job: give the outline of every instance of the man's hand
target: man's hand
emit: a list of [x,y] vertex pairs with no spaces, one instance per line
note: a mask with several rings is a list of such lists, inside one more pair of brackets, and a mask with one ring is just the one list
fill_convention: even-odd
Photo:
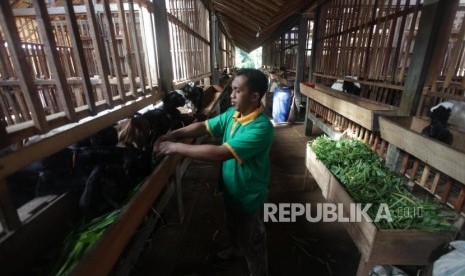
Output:
[[161,136],[154,142],[153,147],[153,154],[156,155],[158,154],[159,150],[160,143],[165,142],[163,141],[168,141],[170,139],[169,134],[169,133],[166,134]]
[[160,143],[159,143],[156,149],[154,147],[154,154],[158,157],[166,155],[168,155],[176,153],[176,151],[178,143],[168,141],[164,141]]

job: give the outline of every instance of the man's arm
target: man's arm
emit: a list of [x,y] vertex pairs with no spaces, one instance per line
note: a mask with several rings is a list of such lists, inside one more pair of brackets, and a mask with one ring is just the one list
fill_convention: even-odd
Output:
[[206,127],[206,122],[197,122],[187,126],[170,132],[165,135],[167,139],[191,138],[195,138],[201,136],[205,134],[208,134],[208,131]]
[[206,126],[206,122],[197,122],[187,126],[167,133],[161,136],[154,142],[153,147],[153,152],[154,154],[158,154],[159,150],[159,146],[161,142],[167,141],[171,139],[188,138],[195,138],[201,136],[205,134],[209,134]]
[[195,159],[199,159],[209,161],[221,161],[233,158],[233,156],[229,149],[224,145],[193,145],[166,141],[159,144],[157,152],[157,156],[162,155],[168,155],[178,153]]

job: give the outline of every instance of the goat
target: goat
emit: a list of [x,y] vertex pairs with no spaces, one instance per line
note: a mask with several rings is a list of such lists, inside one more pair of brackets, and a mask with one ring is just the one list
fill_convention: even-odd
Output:
[[331,88],[338,91],[342,91],[351,94],[359,96],[361,92],[360,83],[357,82],[357,77],[350,76],[346,76],[344,80],[339,80],[341,79],[336,80],[332,85]]
[[191,109],[194,113],[198,113],[202,108],[203,102],[203,92],[204,92],[202,88],[197,86],[193,83],[192,82],[188,84],[181,90],[176,90],[177,92],[182,94],[185,98],[186,103],[186,107]]
[[435,109],[436,109],[442,106],[443,107],[447,109],[450,109],[450,116],[447,122],[450,126],[455,126],[463,131],[465,131],[465,102],[459,101],[455,101],[452,100],[448,101],[442,102],[435,106],[430,109],[430,112],[433,113]]
[[[32,199],[36,196],[40,196],[52,194],[59,194],[70,191],[75,191],[82,192],[90,180],[89,179],[95,169],[100,166],[118,167],[110,173],[105,168],[105,174],[99,178],[102,186],[108,185],[116,189],[121,188],[121,191],[114,191],[115,194],[126,193],[128,184],[131,188],[139,181],[150,173],[152,164],[151,151],[143,151],[131,148],[109,147],[102,146],[100,147],[90,147],[66,148],[59,152],[41,160],[31,164],[7,178],[7,183],[11,193],[15,206],[19,207]],[[102,196],[107,198],[112,196],[97,195],[86,192],[82,196],[84,202],[94,202],[94,200],[85,198],[88,196]],[[113,176],[124,174],[125,177],[115,177]],[[89,209],[87,205],[81,205],[82,208]],[[120,202],[116,198],[114,202]],[[107,176],[107,180],[102,178]]]
[[163,102],[163,106],[146,112],[141,115],[144,118],[149,122],[150,127],[151,131],[149,140],[151,145],[162,135],[166,133],[170,130],[179,128],[183,126],[182,120],[180,112],[177,108],[185,105],[185,99],[183,95],[174,91],[169,93],[164,97]]
[[421,134],[436,140],[449,144],[451,141],[451,134],[447,128],[447,121],[449,120],[451,109],[447,108],[443,106],[438,107],[433,109],[430,115],[431,121],[430,125],[429,125],[422,130]]

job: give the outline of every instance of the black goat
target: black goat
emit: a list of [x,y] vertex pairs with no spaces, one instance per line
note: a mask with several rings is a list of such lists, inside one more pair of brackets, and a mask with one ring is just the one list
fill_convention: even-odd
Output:
[[[98,194],[86,191],[81,195],[82,202],[91,202],[92,204],[80,206],[86,211],[91,210],[97,200],[93,198],[104,198],[107,205],[111,207],[116,202],[121,202],[121,198],[143,178],[151,172],[151,151],[143,151],[131,148],[107,147],[82,147],[80,148],[67,148],[40,161],[31,164],[22,170],[7,178],[7,181],[15,206],[19,207],[37,196],[62,193],[72,191],[82,192],[89,185],[100,187],[102,192],[109,190],[114,191],[107,195]],[[88,179],[93,175],[99,172],[98,184],[87,184],[97,182]]]
[[168,93],[163,100],[163,107],[154,109],[148,111],[141,115],[144,118],[149,122],[151,132],[149,141],[151,145],[162,135],[166,133],[170,130],[176,129],[182,127],[183,125],[180,111],[177,108],[185,105],[185,100],[184,96],[179,93],[173,91]]
[[182,92],[186,100],[186,104],[188,108],[192,109],[194,113],[196,113],[200,112],[203,106],[203,92],[204,92],[202,88],[197,86],[193,83],[188,83],[182,90]]
[[360,96],[361,91],[360,87],[357,86],[354,82],[346,80],[344,80],[342,88],[343,90],[344,91],[350,94],[357,95],[355,96]]
[[430,115],[431,121],[430,125],[429,125],[422,130],[421,134],[436,140],[446,143],[450,144],[452,138],[451,134],[447,128],[448,121],[452,110],[443,106],[439,106],[432,111]]

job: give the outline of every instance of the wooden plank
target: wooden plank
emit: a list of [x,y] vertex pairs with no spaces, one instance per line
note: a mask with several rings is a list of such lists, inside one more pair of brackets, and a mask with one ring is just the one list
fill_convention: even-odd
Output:
[[[384,117],[380,117],[380,129],[382,138],[416,157],[425,163],[452,177],[460,182],[465,183],[465,170],[462,169],[463,161],[465,158],[465,153],[457,150],[445,144],[436,141],[404,127],[394,121]],[[423,145],[422,147],[418,147],[418,145]]]
[[0,9],[1,14],[0,19],[0,25],[2,26],[2,30],[9,45],[11,45],[10,49],[11,59],[16,70],[16,74],[20,82],[20,86],[32,117],[35,127],[41,131],[46,131],[48,128],[45,117],[45,113],[41,104],[38,94],[34,85],[32,76],[30,73],[31,70],[29,65],[26,61],[26,57],[21,45],[21,41],[17,30],[11,7],[8,1],[0,1]]
[[65,12],[65,16],[66,20],[69,30],[68,34],[71,40],[72,45],[73,45],[72,49],[75,56],[74,62],[77,63],[75,67],[82,81],[82,88],[86,99],[86,103],[91,114],[95,114],[95,100],[89,74],[88,65],[86,61],[85,55],[82,42],[81,37],[77,23],[77,19],[75,14],[72,0],[66,0],[64,4]]
[[18,214],[11,200],[5,179],[0,178],[0,221],[2,225],[3,229],[5,229],[7,233],[18,229],[21,225]]
[[462,186],[461,189],[460,193],[454,205],[454,211],[458,212],[462,212],[461,211],[464,205],[465,201],[465,187]]
[[55,79],[56,92],[59,96],[59,100],[65,113],[67,118],[72,122],[76,121],[75,109],[71,97],[71,92],[66,82],[66,78],[62,64],[59,58],[59,54],[57,50],[57,44],[53,32],[52,26],[49,15],[48,15],[45,2],[41,1],[38,1],[33,5],[37,15],[37,24],[41,38],[44,44],[43,47],[48,58],[48,62],[51,73]]
[[138,37],[137,33],[138,34],[136,22],[135,12],[134,8],[133,1],[128,1],[129,7],[130,23],[130,27],[132,40],[132,44],[134,48],[135,56],[139,79],[141,87],[140,86],[141,92],[141,93],[145,93],[146,86],[145,81],[145,76],[143,68],[143,64],[144,62],[141,55],[141,50],[139,41]]
[[432,194],[436,194],[436,191],[440,180],[441,174],[438,172],[436,172],[436,173],[431,186],[431,192]]
[[70,230],[69,227],[72,219],[75,218],[78,212],[78,195],[64,194],[46,207],[31,217],[18,229],[2,239],[0,243],[0,262],[2,265],[2,274],[7,275],[21,275],[21,272],[39,259],[39,256],[43,257],[44,252],[50,252],[50,249],[62,245],[63,241]]
[[431,263],[431,259],[434,255],[436,249],[446,247],[449,242],[453,240],[452,233],[435,233],[407,230],[392,230],[390,231],[378,231],[370,253],[370,261],[379,264],[415,265],[426,265]]
[[96,14],[92,0],[85,0],[87,20],[88,20],[92,42],[94,49],[95,57],[97,61],[98,72],[102,82],[101,89],[105,97],[105,100],[108,106],[109,107],[113,107],[113,98],[111,94],[111,89],[110,84],[108,79],[110,74],[109,64],[105,54],[105,48],[102,41],[101,36],[104,30],[100,30],[99,25],[97,22]]
[[444,203],[448,202],[449,195],[451,190],[453,186],[453,180],[449,178],[448,178],[446,183],[445,186],[445,187],[440,196],[440,202],[444,204]]
[[301,83],[301,92],[305,95],[334,111],[369,130],[373,130],[377,129],[376,114],[396,114],[396,111],[387,107],[364,101],[360,99],[353,99],[348,97],[342,93],[335,93],[327,90],[330,90],[323,86],[317,84],[315,89]]
[[420,185],[425,188],[429,190],[429,189],[430,188],[426,187],[427,181],[429,177],[430,171],[430,166],[426,164],[422,173],[422,175],[420,181]]

